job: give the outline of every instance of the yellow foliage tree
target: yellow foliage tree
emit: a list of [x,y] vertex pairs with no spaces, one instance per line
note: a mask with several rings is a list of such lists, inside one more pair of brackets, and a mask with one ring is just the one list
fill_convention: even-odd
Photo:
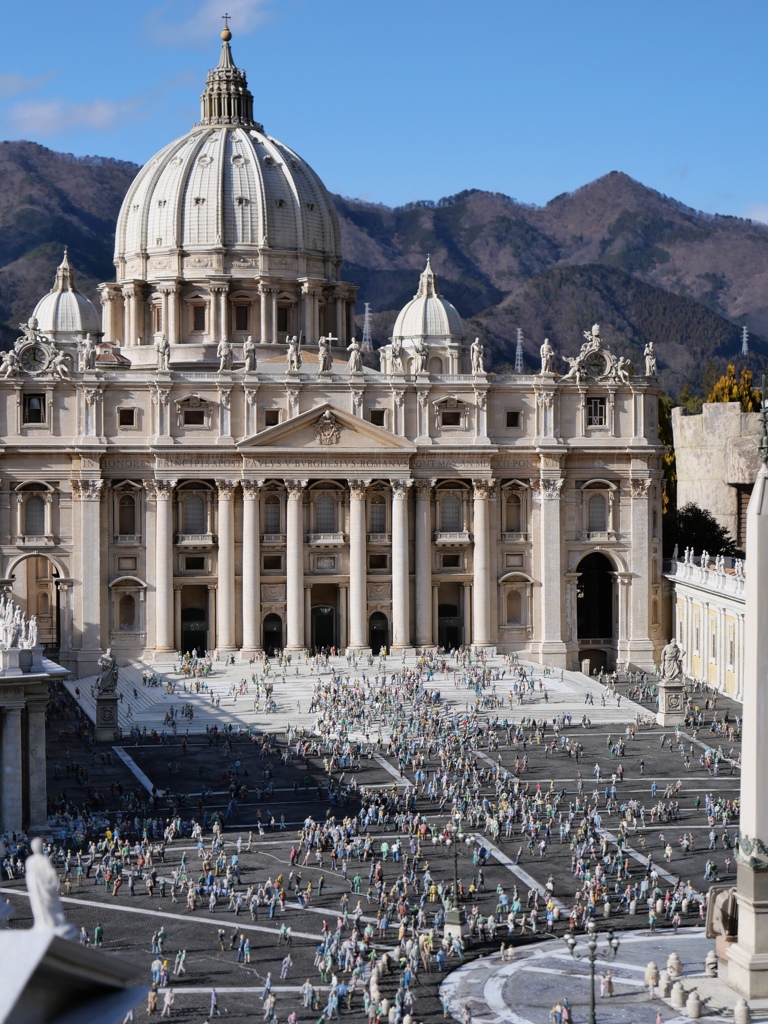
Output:
[[744,366],[741,371],[740,377],[737,381],[735,365],[729,364],[725,375],[720,378],[714,385],[709,395],[706,399],[706,403],[727,402],[739,402],[743,412],[759,412],[761,407],[761,395],[752,385],[752,372]]

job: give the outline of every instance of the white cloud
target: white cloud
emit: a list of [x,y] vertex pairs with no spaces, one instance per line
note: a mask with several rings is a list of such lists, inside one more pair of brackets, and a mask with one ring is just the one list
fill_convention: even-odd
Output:
[[768,223],[768,204],[759,202],[750,205],[747,209],[745,215],[747,218],[764,223]]
[[[231,16],[229,23],[234,38],[252,32],[265,20],[270,0],[226,0],[201,0],[193,6],[185,0],[183,4],[171,1],[150,16],[153,33],[160,32],[163,40],[180,43],[207,43],[216,38],[223,28],[222,14],[226,12]],[[193,13],[187,13],[191,6]]]
[[135,102],[113,102],[105,100],[96,100],[89,102],[68,102],[63,99],[46,99],[22,101],[9,110],[9,119],[16,130],[27,136],[42,137],[53,136],[76,128],[108,131],[116,128],[127,119],[134,119],[137,106]]
[[15,73],[0,73],[0,98],[7,98],[18,94],[24,92],[36,91],[45,80],[44,76],[28,77]]

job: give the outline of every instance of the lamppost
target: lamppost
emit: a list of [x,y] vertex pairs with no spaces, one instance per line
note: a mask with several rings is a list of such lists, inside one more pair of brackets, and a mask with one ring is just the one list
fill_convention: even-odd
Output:
[[458,856],[461,843],[465,841],[468,846],[472,844],[472,839],[464,836],[458,825],[458,831],[454,828],[450,837],[446,838],[446,845],[453,849],[454,870],[453,875],[453,895],[452,906],[445,914],[444,934],[461,937],[465,921],[464,912],[459,902],[458,873]]
[[598,947],[597,929],[594,921],[590,920],[587,926],[587,932],[588,940],[586,949],[578,949],[576,940],[570,931],[565,937],[571,957],[578,960],[588,960],[590,967],[590,1012],[588,1024],[596,1024],[595,1007],[595,962],[599,959],[607,961],[614,961],[619,948],[619,940],[611,929],[606,933],[607,945],[602,952]]

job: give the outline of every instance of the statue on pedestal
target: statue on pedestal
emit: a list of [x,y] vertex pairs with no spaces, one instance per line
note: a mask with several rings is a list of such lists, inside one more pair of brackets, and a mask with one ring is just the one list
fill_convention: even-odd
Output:
[[554,361],[555,355],[554,350],[550,343],[548,338],[545,338],[543,343],[540,348],[541,366],[541,374],[554,373]]
[[118,667],[117,662],[111,652],[111,648],[107,648],[105,654],[99,659],[98,664],[101,671],[97,682],[96,691],[97,697],[108,696],[115,694],[118,680]]
[[318,343],[319,351],[319,373],[329,373],[332,369],[332,355],[329,341],[326,336],[321,336]]
[[255,372],[256,368],[256,346],[251,335],[248,336],[243,346],[244,369],[245,373]]
[[228,340],[222,339],[219,343],[217,349],[217,357],[220,359],[219,372],[230,371],[232,368],[232,346]]
[[484,373],[483,357],[484,353],[484,347],[477,336],[470,347],[472,373],[475,375]]
[[414,373],[418,374],[426,372],[427,368],[427,364],[428,350],[423,340],[419,339],[414,344]]
[[288,372],[299,372],[302,359],[299,345],[299,341],[297,336],[287,338],[287,353],[286,355]]
[[683,675],[683,651],[678,645],[676,639],[672,638],[668,644],[663,648],[661,659],[661,673],[660,680],[665,683],[674,682],[681,682]]
[[362,352],[360,343],[353,337],[352,341],[347,350],[350,352],[348,365],[350,373],[362,373]]
[[402,355],[402,342],[398,339],[393,339],[391,346],[392,371],[396,373],[400,373],[404,372],[404,367]]
[[157,355],[157,369],[163,371],[169,370],[169,366],[170,346],[168,340],[165,335],[161,335],[157,340],[155,344]]
[[645,364],[645,375],[651,377],[656,376],[657,370],[656,358],[655,356],[653,342],[649,341],[644,348]]

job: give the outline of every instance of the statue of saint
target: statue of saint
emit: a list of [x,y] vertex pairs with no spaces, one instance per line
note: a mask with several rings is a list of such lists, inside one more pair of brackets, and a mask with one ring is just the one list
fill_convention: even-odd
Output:
[[157,355],[157,369],[165,371],[169,370],[169,364],[170,346],[168,340],[165,335],[161,335],[157,340],[155,344]]
[[114,694],[116,690],[118,678],[118,667],[117,662],[111,652],[111,648],[107,648],[106,652],[99,660],[98,664],[101,671],[97,681],[96,694],[99,696]]
[[287,368],[289,372],[299,372],[302,359],[297,335],[287,338]]
[[540,348],[541,366],[541,373],[554,373],[554,361],[555,355],[554,350],[548,338],[545,338],[543,343]]
[[428,350],[422,338],[418,339],[414,344],[414,373],[418,374],[426,372],[427,368],[427,364]]
[[38,629],[37,616],[33,614],[30,618],[27,626],[26,645],[29,649],[36,647],[38,644]]
[[34,921],[33,929],[52,931],[64,938],[74,938],[78,930],[65,919],[58,892],[58,882],[56,870],[44,853],[42,839],[36,837],[31,840],[32,853],[25,862],[25,877]]
[[230,371],[232,367],[232,346],[228,340],[222,339],[219,343],[217,349],[217,357],[220,359],[219,372]]
[[473,374],[481,374],[485,372],[483,363],[484,347],[477,336],[473,342],[470,349],[471,357],[471,366]]
[[329,373],[332,369],[332,357],[330,344],[327,336],[321,336],[319,340],[319,373]]
[[2,361],[0,364],[0,375],[6,378],[16,375],[19,371],[19,362],[15,351],[11,350],[2,353]]
[[94,370],[96,366],[96,356],[97,352],[95,344],[90,333],[87,333],[83,348],[83,364],[85,370]]
[[683,671],[683,661],[682,663],[683,652],[677,643],[675,637],[663,648],[661,659],[661,682],[678,682],[682,681]]
[[656,358],[655,356],[653,342],[649,341],[644,348],[645,364],[645,375],[651,377],[656,376],[657,370]]
[[392,370],[397,373],[402,373],[404,369],[402,354],[402,342],[398,339],[392,339],[391,348]]
[[243,347],[244,371],[248,373],[256,371],[256,346],[251,335],[248,335]]
[[[53,373],[61,379],[70,379],[69,368],[67,358],[64,352],[58,351],[49,364],[48,370]],[[95,356],[94,358],[94,368],[95,366]]]
[[362,355],[360,343],[353,337],[352,341],[347,350],[350,352],[350,355],[348,364],[350,373],[361,373],[363,368],[362,363]]

